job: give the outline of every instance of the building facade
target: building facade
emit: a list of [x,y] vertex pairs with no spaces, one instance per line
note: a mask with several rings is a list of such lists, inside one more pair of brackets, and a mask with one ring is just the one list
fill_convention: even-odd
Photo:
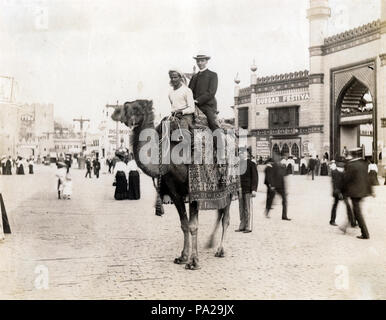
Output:
[[381,19],[330,37],[326,37],[327,23],[331,13],[327,0],[310,0],[310,6],[308,10],[310,46],[309,50],[310,70],[257,78],[255,65],[251,67],[251,83],[249,87],[239,89],[239,81],[236,81],[234,110],[237,127],[248,129],[248,142],[256,156],[270,156],[275,152],[285,155],[293,155],[297,157],[305,155],[322,155],[327,152],[332,159],[340,155],[344,146],[348,148],[363,147],[365,155],[385,164],[386,156],[382,157],[386,152],[386,0],[382,0]]

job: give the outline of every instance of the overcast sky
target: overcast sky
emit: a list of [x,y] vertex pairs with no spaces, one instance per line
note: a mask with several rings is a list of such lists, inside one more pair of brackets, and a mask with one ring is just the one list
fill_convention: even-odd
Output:
[[[170,108],[167,96],[169,89],[168,69],[174,66],[190,73],[194,64],[193,55],[202,50],[212,56],[208,67],[218,73],[219,83],[217,98],[221,115],[227,117],[232,116],[234,84],[233,79],[238,71],[242,88],[250,83],[250,66],[254,58],[258,69],[258,76],[262,76],[308,69],[308,22],[306,12],[309,0],[161,0],[51,0],[0,0],[0,75],[13,76],[17,82],[17,101],[22,103],[49,102],[55,104],[55,115],[70,120],[75,116],[90,117],[95,125],[101,118],[105,104],[144,98],[152,99],[157,113],[166,114]],[[329,35],[376,20],[380,15],[380,0],[329,0],[333,15],[329,22]]]

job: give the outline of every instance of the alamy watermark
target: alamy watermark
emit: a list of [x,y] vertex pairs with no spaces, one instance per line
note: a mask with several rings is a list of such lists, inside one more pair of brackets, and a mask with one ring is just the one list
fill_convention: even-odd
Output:
[[142,145],[139,151],[139,160],[146,165],[157,165],[162,164],[166,165],[173,164],[228,164],[230,168],[235,169],[228,174],[235,175],[239,175],[245,173],[246,169],[247,149],[247,131],[240,128],[237,137],[235,130],[231,129],[224,130],[220,129],[212,131],[208,129],[195,129],[192,131],[180,127],[172,131],[170,121],[163,121],[161,135],[153,128],[142,129],[139,135],[139,141]]

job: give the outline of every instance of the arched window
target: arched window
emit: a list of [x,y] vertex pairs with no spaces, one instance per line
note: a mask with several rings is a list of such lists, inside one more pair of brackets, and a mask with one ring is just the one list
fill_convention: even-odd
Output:
[[276,144],[274,144],[272,148],[272,155],[277,154],[279,155],[280,154],[280,150],[278,145]]
[[281,156],[285,156],[289,154],[289,148],[287,144],[285,143],[282,148],[281,151]]
[[299,158],[300,154],[298,145],[296,144],[298,143],[294,143],[291,148],[292,157],[293,156],[297,158]]

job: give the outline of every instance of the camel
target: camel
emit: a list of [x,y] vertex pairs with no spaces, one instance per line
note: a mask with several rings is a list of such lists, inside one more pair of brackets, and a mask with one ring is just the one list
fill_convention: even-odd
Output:
[[[189,203],[189,220],[186,210],[184,199],[188,195],[189,189],[188,165],[170,163],[162,166],[162,183],[167,192],[177,209],[179,216],[184,239],[183,244],[183,249],[180,256],[174,259],[174,263],[179,264],[185,264],[185,269],[194,270],[200,269],[197,240],[198,232],[198,207],[195,201]],[[160,168],[158,164],[146,164],[141,161],[139,154],[141,149],[147,142],[145,141],[140,141],[139,136],[142,131],[146,129],[155,129],[154,122],[153,102],[150,100],[135,100],[137,101],[127,102],[122,107],[117,107],[111,117],[115,121],[121,121],[127,126],[132,129],[130,139],[133,150],[134,158],[139,168],[147,175],[153,178],[157,178],[160,173]],[[225,257],[224,245],[228,226],[230,221],[230,206],[233,195],[229,194],[229,203],[223,208],[217,209],[217,218],[212,232],[206,245],[206,248],[213,248],[215,243],[214,238],[220,224],[222,221],[222,234],[220,242],[215,254],[216,257]],[[171,150],[178,144],[171,142]],[[190,245],[190,237],[191,239],[191,248]]]

